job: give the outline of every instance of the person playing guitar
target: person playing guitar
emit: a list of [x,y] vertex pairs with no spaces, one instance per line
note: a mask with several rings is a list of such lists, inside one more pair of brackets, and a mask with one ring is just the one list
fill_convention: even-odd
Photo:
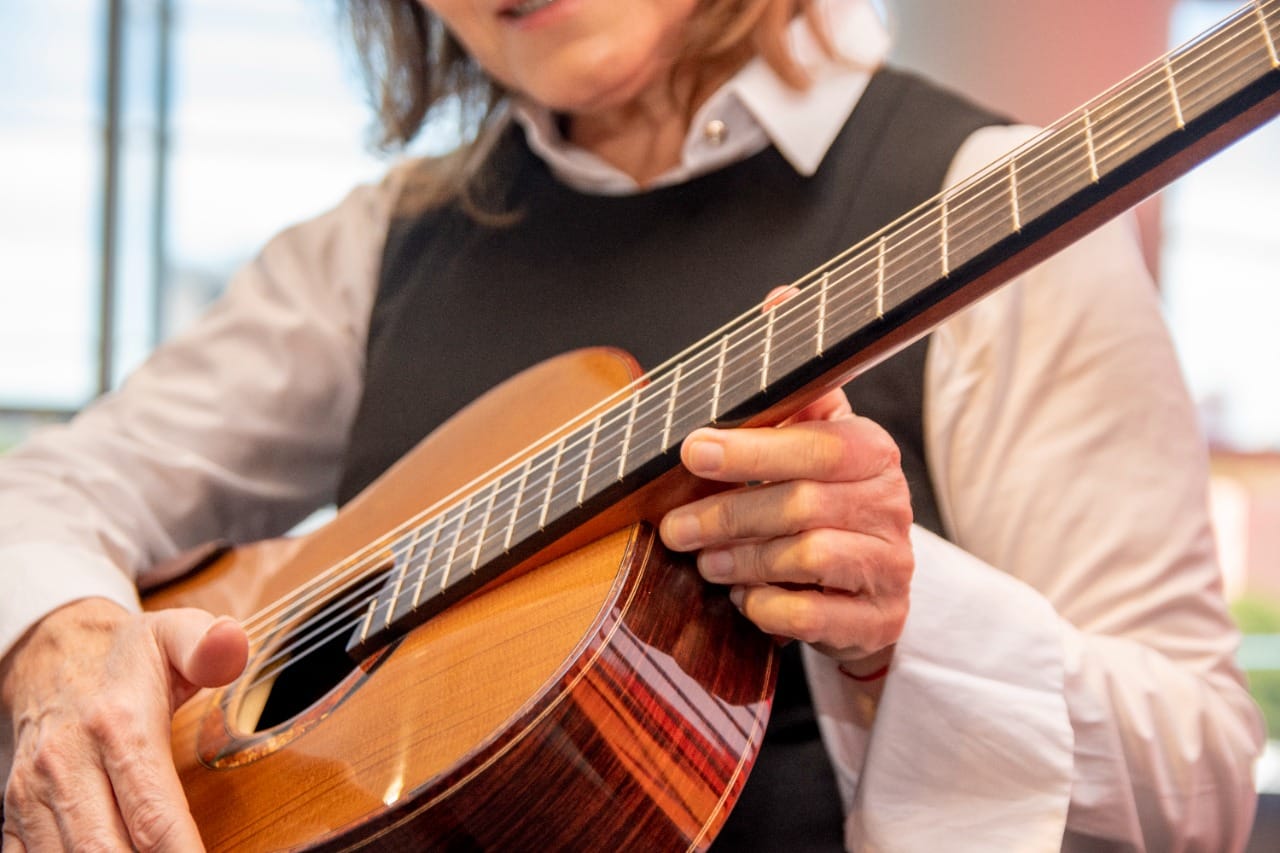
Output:
[[[658,501],[656,548],[690,556],[709,588],[782,648],[772,717],[747,784],[728,782],[730,814],[716,813],[687,846],[756,849],[1229,849],[1242,847],[1252,819],[1251,765],[1261,745],[1259,718],[1232,658],[1238,639],[1225,608],[1205,506],[1205,453],[1148,276],[1127,226],[1107,225],[840,387],[803,394],[776,424],[728,416],[733,351],[714,330],[735,314],[757,324],[759,385],[793,338],[781,318],[838,283],[832,274],[779,290],[1024,142],[1033,132],[885,64],[889,38],[868,0],[354,0],[346,4],[389,143],[408,144],[430,117],[457,109],[472,136],[450,156],[405,161],[325,214],[276,236],[194,328],[161,347],[119,391],[0,460],[0,681],[5,741],[4,853],[65,848],[183,850],[225,845],[176,759],[174,711],[201,689],[232,685],[257,660],[258,636],[233,606],[140,608],[137,589],[172,581],[175,555],[214,539],[244,543],[280,535],[318,506],[338,502],[337,539],[365,533],[342,521],[384,500],[397,462],[489,388],[563,351],[620,346],[648,369],[690,346],[700,359],[650,374],[650,389],[669,388],[669,407],[654,409],[658,447],[702,483]],[[837,317],[890,318],[896,277],[931,264],[945,280],[970,212],[941,205],[938,248],[893,254],[892,237],[868,242],[862,267],[877,286],[863,303],[818,312],[805,337],[819,362]],[[360,644],[393,620],[416,545],[391,551],[356,631],[362,678],[383,679],[421,628],[391,629],[366,656]],[[545,454],[549,491],[579,458],[582,479],[564,512],[590,505],[601,454],[615,453],[618,483],[629,484],[642,433],[630,422],[610,445],[599,422]],[[497,402],[455,431],[481,449],[540,413],[542,390]],[[409,786],[374,792],[367,836],[331,836],[332,849],[378,844],[403,812]],[[481,568],[487,539],[465,540],[441,522],[428,539],[448,538],[453,566]],[[520,512],[493,486],[457,523],[495,524]],[[648,404],[641,380],[615,409],[621,417]],[[549,492],[531,536],[558,517]],[[517,452],[502,477],[538,470]],[[682,433],[678,404],[704,412]],[[1276,26],[1274,4],[1257,5],[1262,27]],[[240,811],[233,782],[217,805]],[[708,365],[706,385],[692,385],[695,365]],[[323,720],[293,743],[322,738]],[[204,754],[191,774],[221,766]]]

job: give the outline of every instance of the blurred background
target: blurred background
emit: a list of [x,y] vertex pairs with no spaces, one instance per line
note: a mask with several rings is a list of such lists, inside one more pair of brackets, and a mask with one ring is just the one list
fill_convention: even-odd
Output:
[[[368,145],[369,112],[337,22],[337,0],[10,0],[0,5],[0,261],[0,453],[43,424],[67,418],[92,398],[113,388],[157,343],[184,327],[265,240],[284,226],[330,207],[356,182],[376,179],[388,165]],[[1280,121],[1265,127],[1141,207],[1144,244],[1213,453],[1213,505],[1228,592],[1246,638],[1240,656],[1268,718],[1271,738],[1280,745],[1280,402],[1271,373],[1280,362],[1280,218],[1271,212],[1280,197]],[[882,0],[896,40],[896,61],[947,80],[1021,120],[1047,124],[1232,11],[1236,0],[1078,0],[1073,2]],[[1262,788],[1280,794],[1280,760],[1270,755],[1257,769]],[[420,150],[443,150],[451,144],[450,127],[428,131]]]

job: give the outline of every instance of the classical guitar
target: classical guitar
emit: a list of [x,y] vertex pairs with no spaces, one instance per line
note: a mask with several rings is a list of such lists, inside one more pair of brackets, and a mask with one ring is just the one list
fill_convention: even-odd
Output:
[[[608,349],[577,352],[537,366],[481,398],[417,447],[325,527],[305,537],[208,554],[202,571],[147,596],[148,608],[194,604],[244,619],[252,641],[246,674],[225,689],[204,691],[176,712],[172,750],[193,811],[210,849],[700,849],[709,844],[738,796],[763,734],[774,678],[772,644],[654,539],[652,522],[700,489],[677,464],[681,439],[700,425],[774,424],[1192,167],[1280,111],[1280,0],[1257,0],[1056,124],[1000,161],[929,201],[800,280],[800,294],[777,308],[741,316],[681,355],[644,375],[626,354]],[[519,430],[498,436],[488,427],[509,410],[531,413]]]

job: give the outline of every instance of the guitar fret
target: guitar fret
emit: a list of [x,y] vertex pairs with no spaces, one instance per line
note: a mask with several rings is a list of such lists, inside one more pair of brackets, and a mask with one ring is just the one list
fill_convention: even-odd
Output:
[[880,236],[877,246],[877,282],[875,303],[876,307],[876,318],[881,319],[884,315],[885,271],[886,236]]
[[412,607],[417,609],[421,600],[421,595],[425,581],[428,575],[432,558],[442,525],[439,518],[434,521],[434,530],[422,563],[422,568],[419,574],[414,593]]
[[524,495],[533,458],[530,457],[523,466],[520,480],[517,486],[510,517],[507,527],[507,533],[503,545],[504,554],[509,551],[517,524],[518,516],[518,511]]
[[819,288],[818,325],[817,330],[816,355],[820,357],[823,355],[826,324],[826,313],[830,275],[830,269],[824,271]]
[[1018,194],[1018,183],[1016,165],[1016,158],[1010,156],[1009,161],[1009,189],[1012,212],[1013,224],[1015,232],[1021,232],[1022,228],[1021,215]]
[[[1172,177],[1162,166],[1166,152],[1197,161],[1245,131],[1248,120],[1241,110],[1275,94],[1280,66],[1280,0],[1257,0],[1216,30],[1085,108],[1065,130],[1053,131],[930,203],[874,237],[875,247],[861,241],[820,272],[817,321],[808,314],[809,300],[802,303],[818,357],[893,338],[884,327],[888,310],[904,331],[935,322],[972,302],[987,289],[987,259],[1030,260],[1057,243],[1030,233],[1018,239],[1009,231],[1040,231],[1040,223],[1094,228],[1117,188],[1150,189]],[[576,523],[571,497],[584,509],[600,481],[611,488],[612,454],[623,434],[616,476],[623,482],[663,476],[676,463],[664,448],[706,413],[705,393],[712,384],[711,423],[744,413],[782,411],[794,400],[779,392],[782,377],[809,375],[793,366],[812,351],[806,342],[791,346],[789,326],[777,330],[777,312],[768,311],[763,346],[756,336],[758,315],[732,323],[715,344],[707,341],[694,360],[679,363],[662,377],[671,387],[634,389],[626,425],[615,422],[625,404],[613,406],[607,426],[598,420],[530,450],[526,461],[489,484],[490,491],[429,520],[389,548],[382,538],[371,554],[381,560],[367,583],[380,585],[379,594],[365,602],[347,647],[362,656],[379,647],[454,598],[481,588],[509,566],[495,555],[499,534],[485,532],[510,513],[502,547],[513,557],[545,544],[535,531]],[[860,365],[858,349],[837,365],[813,364],[831,374]],[[448,582],[455,556],[473,567]],[[402,602],[413,584],[413,604],[419,613],[406,615]],[[1182,135],[1170,125],[1168,103],[1171,107]],[[926,230],[936,214],[939,234]],[[730,346],[738,348],[733,363],[727,359]],[[704,371],[716,361],[713,381]],[[1098,190],[1080,192],[1090,180]],[[587,454],[576,455],[581,438]],[[575,456],[563,458],[571,443]],[[388,568],[387,551],[397,558]],[[665,447],[654,453],[659,436]]]
[[622,481],[625,476],[626,464],[640,397],[641,388],[637,388],[632,396],[632,403],[629,410],[619,462],[617,480]]
[[940,245],[942,278],[950,277],[948,203],[948,196],[944,193],[940,200]]
[[444,590],[448,584],[452,566],[465,529],[465,519],[469,511],[471,499],[469,495],[467,500],[461,507],[458,518],[458,523],[454,533],[453,540],[445,559],[439,589]]
[[1276,45],[1274,41],[1260,0],[1254,0],[1253,7],[1254,13],[1262,32],[1264,41],[1266,45],[1270,61],[1273,68],[1280,68],[1280,55],[1278,55]]
[[728,335],[721,336],[712,393],[712,406],[710,416],[710,423],[715,424],[718,420],[720,400],[728,343]]
[[602,417],[597,417],[594,421],[587,448],[577,499],[577,505],[581,508],[585,499],[585,492],[589,476],[590,468],[597,442],[598,435],[601,425]]
[[411,557],[414,546],[420,533],[420,528],[414,534],[407,548],[397,557],[393,546],[392,552],[394,564],[399,563],[399,567],[388,605],[385,625],[390,626],[411,561]]
[[544,497],[539,516],[538,527],[540,531],[544,529],[554,491],[553,487],[560,464],[562,460],[566,438],[561,439],[556,448],[552,468],[547,483]]
[[368,637],[368,633],[372,625],[376,609],[378,605],[378,596],[375,595],[369,602],[369,606],[365,618],[364,617],[360,637],[360,643],[366,641]]
[[670,445],[670,436],[674,415],[675,406],[680,384],[683,367],[683,362],[679,362],[677,365],[667,403],[662,437],[661,448],[664,452]]
[[1163,63],[1164,73],[1170,96],[1177,126],[1180,129],[1185,128],[1185,120],[1183,114],[1181,102],[1178,93],[1174,73],[1170,60],[1166,57]]
[[1097,156],[1094,139],[1092,118],[1089,109],[1086,107],[1083,111],[1083,116],[1085,131],[1085,138],[1090,170],[1091,182],[1096,185],[1100,180]]
[[760,387],[760,391],[764,392],[768,390],[770,364],[772,348],[774,326],[777,305],[768,309],[766,313],[766,329]]
[[475,572],[478,567],[481,556],[482,545],[485,540],[485,533],[488,528],[497,494],[497,480],[490,485],[490,495],[486,505],[486,509],[480,525],[471,563],[471,571]]

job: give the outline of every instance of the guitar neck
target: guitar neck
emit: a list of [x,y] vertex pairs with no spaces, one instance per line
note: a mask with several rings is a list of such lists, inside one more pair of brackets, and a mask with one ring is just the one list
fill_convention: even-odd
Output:
[[796,282],[799,294],[771,310],[745,314],[647,375],[639,384],[554,434],[478,488],[466,490],[420,525],[398,531],[387,542],[386,578],[349,643],[349,652],[360,658],[410,629],[678,467],[679,443],[698,427],[776,424],[824,392],[841,385],[996,288],[1162,187],[1280,112],[1280,0],[1257,0],[1072,113],[996,163],[910,212]]

